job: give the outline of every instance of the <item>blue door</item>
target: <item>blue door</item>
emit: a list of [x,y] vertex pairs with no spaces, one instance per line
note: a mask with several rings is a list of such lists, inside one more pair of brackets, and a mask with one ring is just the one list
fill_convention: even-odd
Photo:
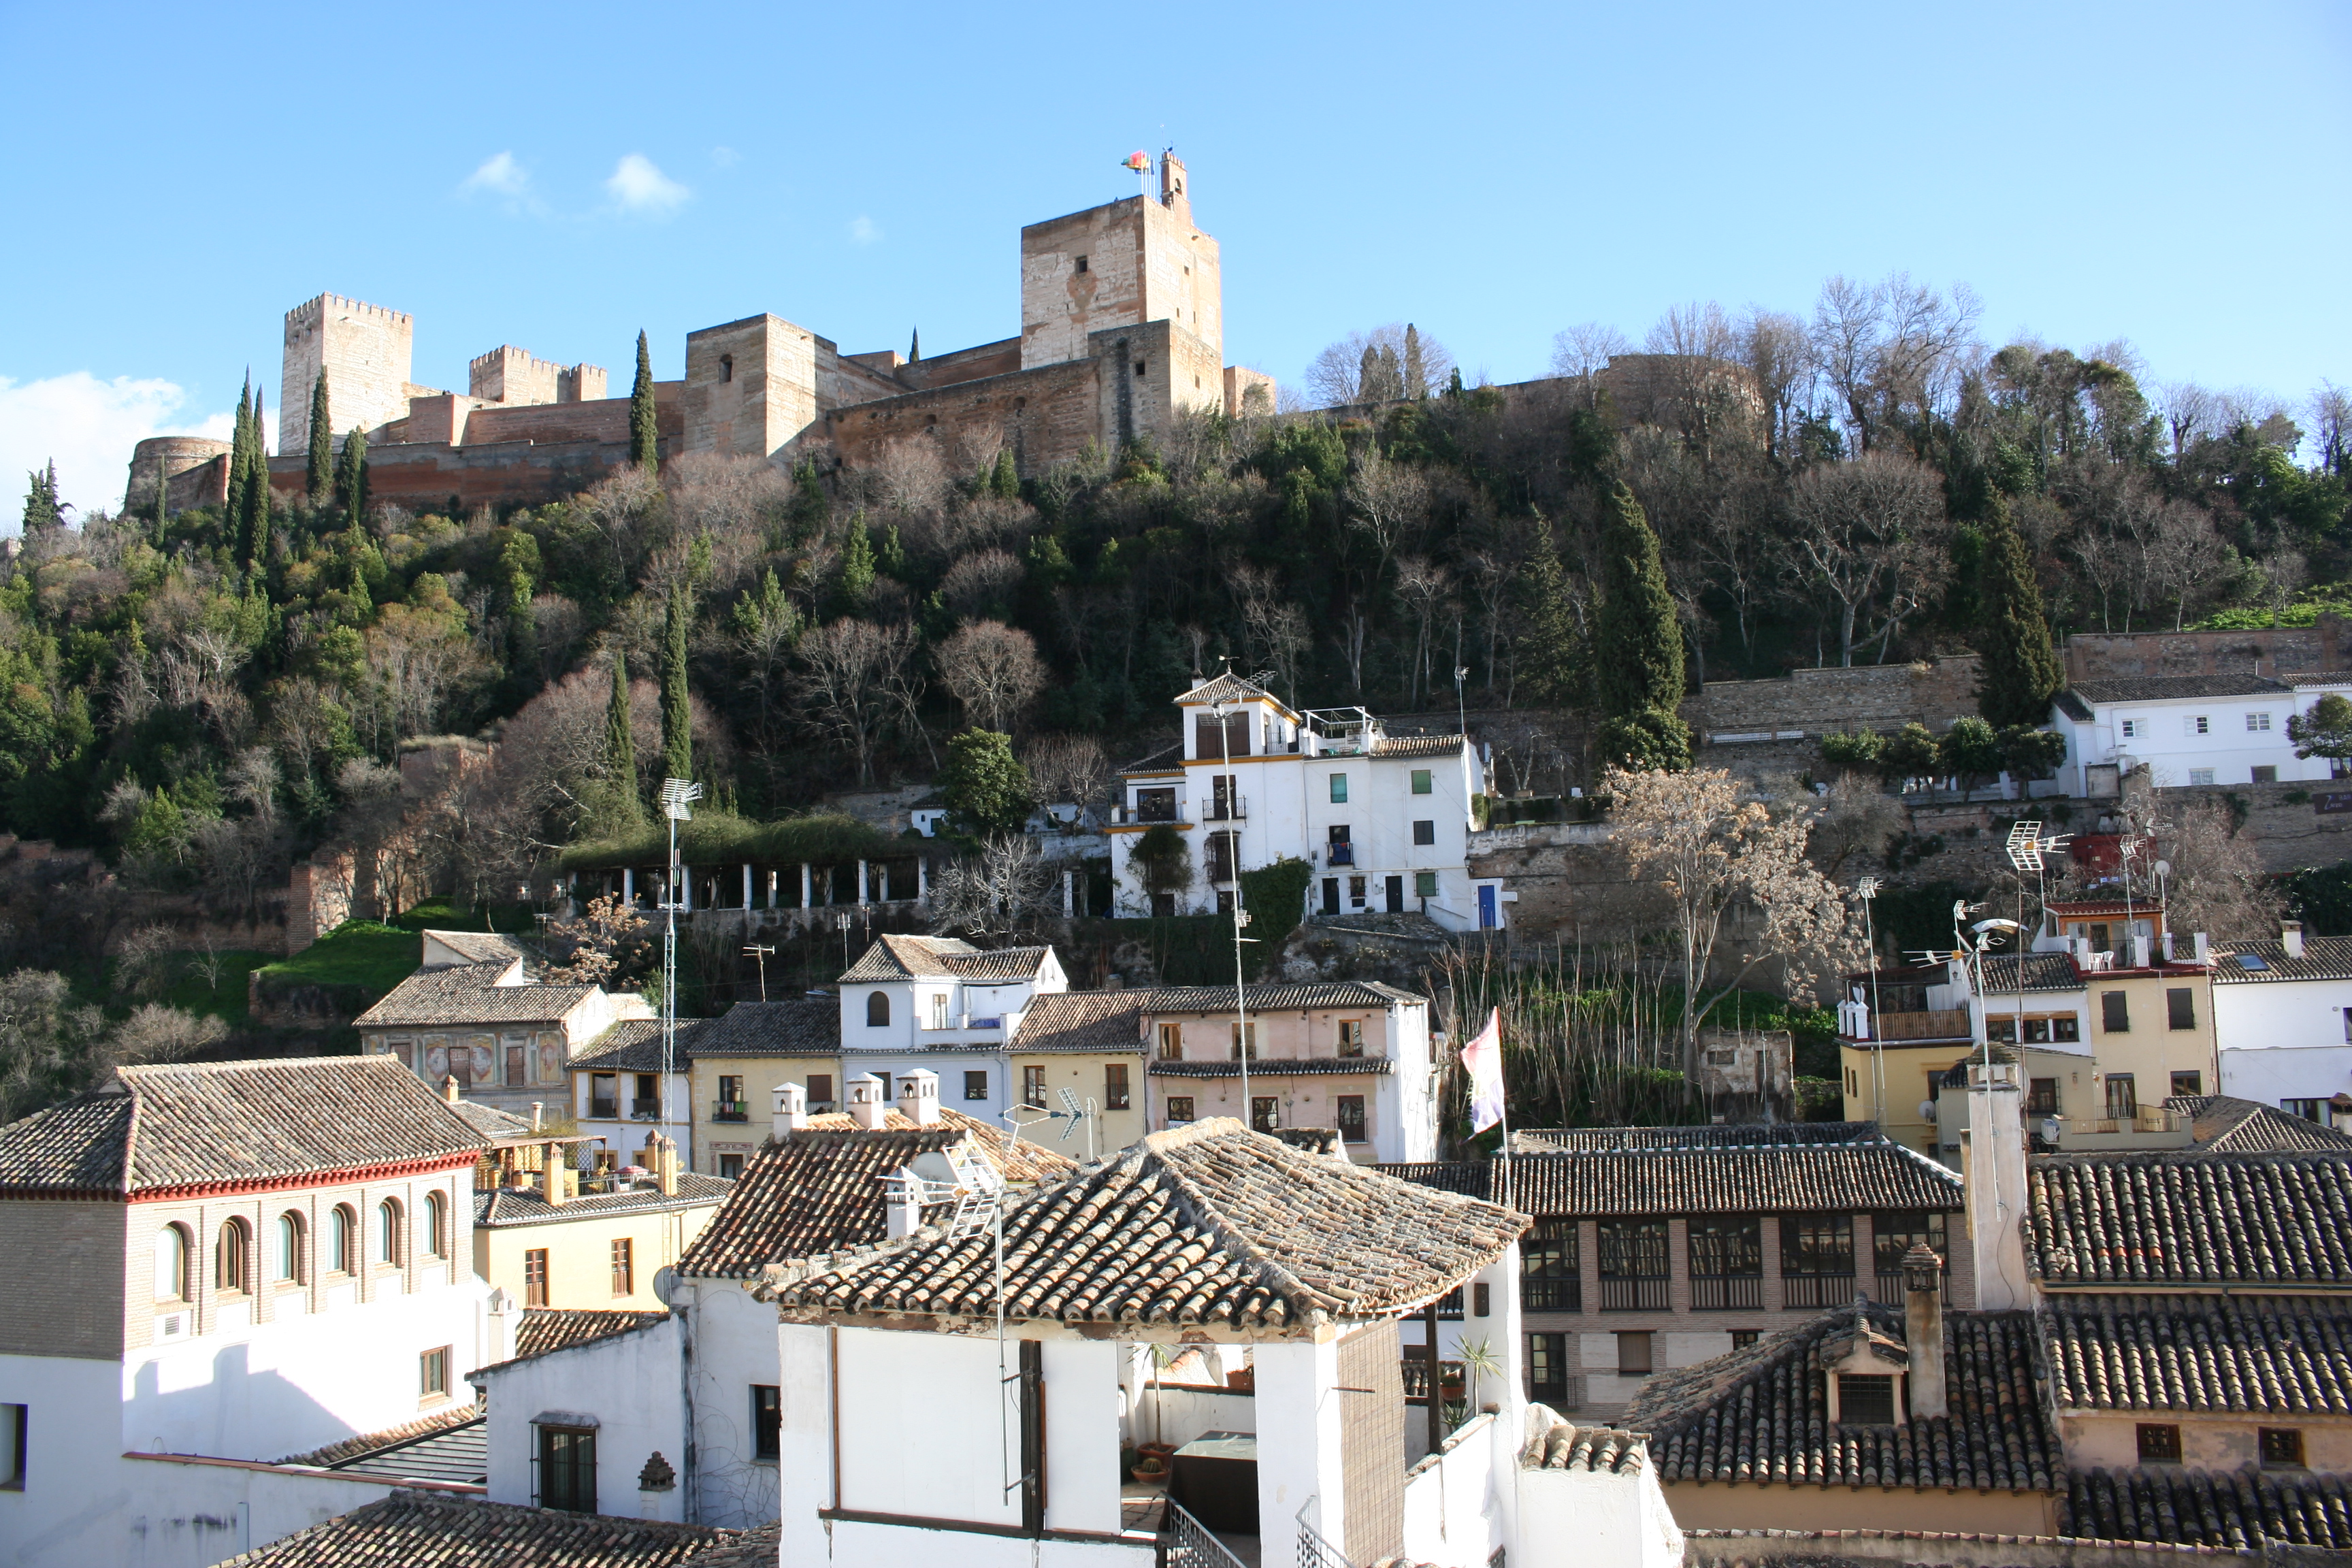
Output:
[[1497,924],[1497,889],[1493,885],[1480,885],[1477,890],[1478,905],[1478,922],[1481,929],[1494,929]]

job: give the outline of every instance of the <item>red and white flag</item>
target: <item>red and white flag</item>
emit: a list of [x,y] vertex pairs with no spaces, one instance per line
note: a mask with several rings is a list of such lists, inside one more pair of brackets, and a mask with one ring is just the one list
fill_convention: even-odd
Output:
[[1495,1009],[1482,1031],[1463,1047],[1461,1057],[1471,1083],[1471,1116],[1473,1135],[1505,1120],[1505,1100],[1502,1051],[1499,1030],[1499,1009]]

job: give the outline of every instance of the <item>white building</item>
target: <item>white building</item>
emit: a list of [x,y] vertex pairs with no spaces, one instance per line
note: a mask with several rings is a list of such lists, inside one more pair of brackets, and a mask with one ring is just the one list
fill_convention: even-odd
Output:
[[121,1068],[102,1087],[0,1130],[0,1242],[18,1284],[0,1340],[0,1563],[197,1568],[383,1496],[392,1481],[358,1482],[312,1452],[385,1429],[467,1419],[466,1373],[504,1354],[508,1316],[470,1265],[474,1166],[485,1142],[471,1124],[405,1069],[383,1058],[341,1057]]
[[[1467,862],[1475,797],[1487,792],[1485,764],[1465,735],[1387,737],[1379,720],[1359,708],[1297,713],[1262,689],[1228,672],[1175,698],[1182,718],[1181,749],[1125,773],[1110,834],[1116,912],[1126,917],[1230,910],[1237,889],[1236,874],[1290,858],[1314,867],[1307,910],[1325,915],[1421,912],[1452,931],[1502,926],[1505,898],[1499,879],[1473,878]],[[1182,837],[1182,858],[1154,858],[1149,835],[1160,826]]]
[[2338,765],[2326,758],[2298,759],[2287,732],[2288,718],[2308,711],[2326,693],[2351,690],[2346,684],[2288,684],[2250,674],[2100,679],[2074,683],[2054,699],[2052,727],[2067,741],[2068,752],[2059,775],[2072,795],[2113,794],[2111,785],[2095,792],[2095,770],[2147,767],[2156,787],[2329,780]]
[[2279,1108],[2330,1125],[2329,1101],[2352,1091],[2352,938],[2305,937],[2300,922],[2285,922],[2280,942],[2227,943],[2216,950],[2212,973],[2212,1001],[2219,1049],[2221,1093]]

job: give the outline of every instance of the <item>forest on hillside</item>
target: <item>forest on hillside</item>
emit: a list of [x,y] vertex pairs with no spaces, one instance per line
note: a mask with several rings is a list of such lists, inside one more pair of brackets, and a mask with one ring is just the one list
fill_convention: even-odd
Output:
[[[564,845],[624,830],[682,759],[721,807],[761,820],[807,811],[827,790],[931,777],[961,730],[1007,731],[1048,795],[1081,796],[1173,733],[1170,699],[1227,656],[1298,706],[1481,711],[1522,785],[1590,782],[1593,724],[1623,658],[1608,611],[1629,528],[1645,520],[1678,654],[1654,667],[1690,685],[1822,664],[1876,663],[1974,646],[1987,634],[1987,541],[2014,531],[2052,632],[2303,621],[2352,600],[2352,395],[2326,384],[2301,403],[2149,382],[2129,350],[1982,342],[1972,300],[1896,279],[1829,283],[1810,315],[1677,309],[1636,345],[1599,326],[1560,333],[1551,381],[1466,387],[1440,346],[1406,328],[1379,328],[1326,352],[1309,383],[1324,407],[1243,421],[1192,416],[1168,437],[1023,475],[1009,452],[910,444],[871,469],[688,455],[551,504],[453,517],[369,503],[362,452],[350,450],[290,508],[244,487],[225,509],[67,518],[47,476],[33,476],[21,540],[0,581],[0,815],[12,833],[101,847],[134,880],[193,889],[233,913],[320,842],[391,843],[488,894]],[[403,750],[445,735],[501,740],[495,761],[457,769],[425,819],[397,787]]]

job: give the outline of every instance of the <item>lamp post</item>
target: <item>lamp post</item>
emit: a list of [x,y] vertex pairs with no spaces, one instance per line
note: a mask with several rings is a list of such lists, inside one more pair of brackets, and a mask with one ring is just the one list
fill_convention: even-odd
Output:
[[668,778],[661,785],[660,799],[668,828],[668,872],[662,907],[666,916],[661,1024],[663,1054],[660,1110],[665,1126],[672,1121],[669,1100],[675,1058],[677,944],[676,914],[680,907],[683,879],[677,836],[679,822],[691,820],[690,804],[702,797],[701,786],[688,780]]

